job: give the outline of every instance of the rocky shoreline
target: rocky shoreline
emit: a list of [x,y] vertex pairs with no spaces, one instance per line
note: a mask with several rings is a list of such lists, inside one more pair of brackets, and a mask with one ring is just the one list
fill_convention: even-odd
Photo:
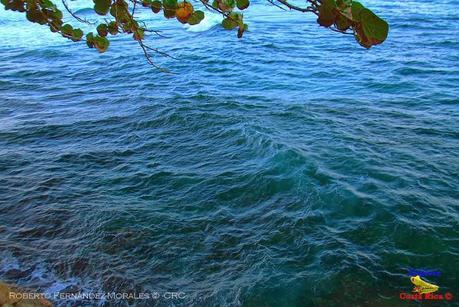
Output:
[[44,298],[41,294],[34,291],[30,289],[25,289],[17,286],[4,283],[0,281],[0,307],[48,307],[52,306],[51,302]]

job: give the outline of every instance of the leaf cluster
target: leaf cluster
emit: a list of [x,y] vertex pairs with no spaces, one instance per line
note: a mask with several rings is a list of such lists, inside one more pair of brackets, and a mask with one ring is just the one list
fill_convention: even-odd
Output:
[[[109,37],[121,34],[129,34],[141,46],[150,64],[154,65],[149,56],[148,50],[164,54],[153,48],[147,46],[143,43],[146,33],[159,33],[146,28],[145,24],[136,18],[135,14],[137,9],[148,9],[154,14],[162,15],[167,19],[175,19],[182,24],[195,25],[199,24],[205,17],[204,11],[195,8],[191,2],[184,0],[93,0],[93,9],[96,14],[102,16],[104,21],[96,24],[94,31],[86,33],[85,39],[88,47],[97,49],[101,54],[108,49],[110,44]],[[367,48],[381,43],[388,37],[389,24],[360,3],[352,0],[306,0],[308,7],[299,7],[285,0],[267,0],[272,4],[305,13],[310,12],[317,15],[317,21],[319,25],[340,32],[354,35],[359,44]],[[83,39],[85,33],[79,28],[75,28],[70,24],[63,22],[63,14],[51,0],[0,0],[5,9],[24,13],[30,22],[48,26],[50,31],[59,33],[64,37],[76,42]],[[221,25],[226,30],[237,30],[237,35],[240,39],[248,29],[248,25],[244,21],[244,11],[250,7],[250,0],[199,0],[205,8],[222,14],[223,18]],[[67,11],[80,22],[85,22],[73,13],[66,4],[66,0],[62,0]]]
[[352,30],[355,37],[359,44],[366,48],[370,48],[374,45],[380,44],[385,41],[388,35],[389,29],[388,23],[379,17],[370,10],[357,1],[347,0],[322,0],[318,7],[318,17],[317,22],[324,27],[333,27],[341,32]]

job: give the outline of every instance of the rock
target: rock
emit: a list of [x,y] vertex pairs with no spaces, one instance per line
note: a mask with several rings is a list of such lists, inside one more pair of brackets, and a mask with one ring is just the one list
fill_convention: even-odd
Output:
[[9,285],[0,282],[0,306],[2,306],[6,304],[13,304],[20,300],[19,299],[15,299],[10,296],[10,294],[12,291],[11,287]]
[[0,282],[0,306],[5,307],[50,307],[53,305],[49,301],[41,297],[37,293],[37,298],[30,298],[24,297],[24,294],[31,294],[29,295],[35,294],[35,292],[27,289],[23,289],[15,286],[10,285]]

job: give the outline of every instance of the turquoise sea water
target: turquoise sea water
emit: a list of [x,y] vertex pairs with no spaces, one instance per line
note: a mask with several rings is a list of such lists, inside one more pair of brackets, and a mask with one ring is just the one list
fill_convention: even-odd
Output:
[[[51,294],[61,291],[76,293],[157,293],[162,297],[148,300],[53,300],[57,306],[124,306],[129,303],[144,306],[394,306],[409,305],[398,296],[413,289],[408,275],[409,268],[440,270],[441,276],[426,278],[440,287],[439,293],[449,292],[459,298],[459,37],[459,1],[363,1],[391,23],[391,32],[387,43],[369,50],[361,49],[351,38],[319,28],[311,16],[285,12],[266,4],[256,4],[245,14],[251,29],[241,41],[218,25],[218,16],[212,16],[198,28],[187,29],[176,23],[145,14],[169,39],[151,38],[150,43],[180,59],[157,58],[158,62],[176,74],[164,74],[146,65],[140,49],[128,39],[113,40],[109,52],[103,55],[49,33],[43,27],[26,23],[22,15],[0,10],[0,279]],[[84,16],[90,3],[82,1],[71,4]],[[181,293],[181,299],[164,297],[169,292]],[[443,304],[457,304],[457,298]]]

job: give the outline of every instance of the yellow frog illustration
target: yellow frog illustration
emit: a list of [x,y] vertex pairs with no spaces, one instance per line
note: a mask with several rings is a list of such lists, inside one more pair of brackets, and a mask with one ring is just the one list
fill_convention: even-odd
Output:
[[430,293],[436,292],[439,288],[437,285],[431,284],[421,279],[419,275],[418,275],[414,277],[411,277],[411,281],[415,286],[413,290],[413,292],[416,292],[421,294]]

